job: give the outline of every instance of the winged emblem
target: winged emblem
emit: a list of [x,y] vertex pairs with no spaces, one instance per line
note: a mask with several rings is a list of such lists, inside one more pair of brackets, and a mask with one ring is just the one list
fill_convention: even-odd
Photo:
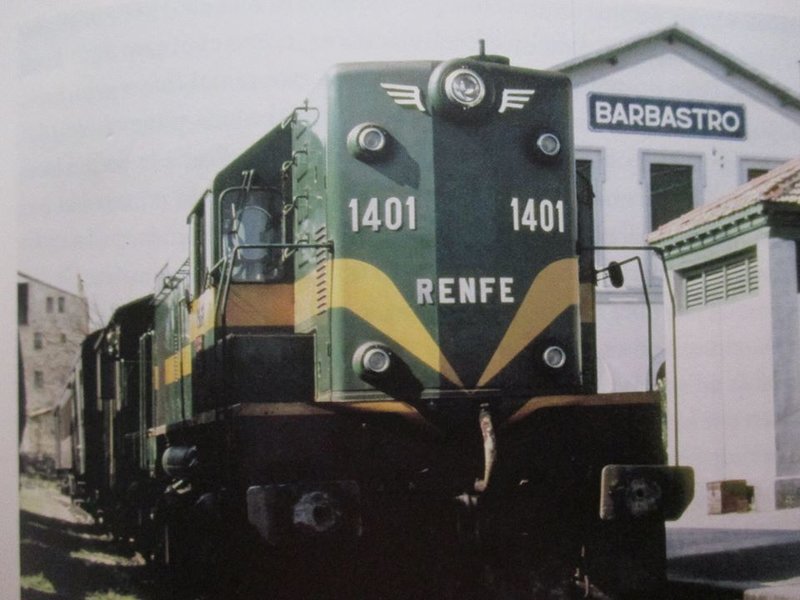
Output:
[[397,104],[403,106],[411,106],[417,108],[420,112],[425,112],[425,107],[422,100],[421,88],[413,85],[382,83],[380,85],[393,100]]
[[[397,104],[401,106],[413,107],[422,112],[426,111],[422,98],[422,91],[418,86],[402,84],[386,83],[379,84],[393,100]],[[503,89],[501,103],[498,113],[503,113],[510,109],[520,109],[524,108],[536,91],[532,89],[510,89]]]
[[529,101],[536,91],[532,89],[504,89],[502,95],[501,105],[498,112],[503,113],[508,109],[522,109]]

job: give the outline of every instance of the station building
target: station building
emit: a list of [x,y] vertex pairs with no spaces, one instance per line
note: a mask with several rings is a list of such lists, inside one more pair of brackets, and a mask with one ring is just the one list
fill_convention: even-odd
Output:
[[[800,154],[800,98],[683,29],[671,27],[624,44],[553,67],[572,78],[577,169],[590,178],[595,194],[595,245],[600,246],[646,246],[645,237],[665,222],[717,198],[745,182]],[[653,357],[648,365],[646,317],[642,287],[635,263],[625,265],[626,284],[618,290],[602,282],[598,290],[599,383],[602,391],[641,389],[649,385],[649,371],[655,375],[666,360],[664,341],[662,267],[652,252],[641,252],[641,256],[648,284],[654,322]],[[632,251],[598,251],[598,266],[631,257]]]
[[[800,97],[758,73],[693,34],[675,26],[554,67],[569,76],[573,83],[573,106],[577,167],[592,183],[595,196],[595,244],[599,247],[646,247],[646,236],[663,224],[720,196],[800,154]],[[639,256],[651,305],[652,337],[648,342],[646,300],[637,263],[624,264],[625,282],[620,289],[602,281],[597,290],[598,374],[600,391],[619,391],[652,387],[664,372],[669,352],[664,335],[670,295],[663,284],[664,269],[656,253],[643,250],[601,250],[597,252],[597,267]],[[676,450],[671,438],[671,455]]]
[[717,199],[667,223],[649,236],[649,241],[664,250],[677,300],[676,326],[680,457],[694,467],[698,486],[693,510],[716,512],[729,512],[752,507],[761,511],[800,506],[800,256],[800,156]]
[[[678,319],[687,309],[681,297],[673,304],[669,287],[664,285],[666,269],[658,254],[649,250],[612,250],[617,247],[647,247],[647,235],[679,216],[714,202],[739,186],[800,155],[800,97],[677,25],[554,67],[572,79],[577,169],[591,181],[595,196],[595,245],[603,249],[596,252],[596,267],[600,270],[611,261],[622,262],[626,282],[619,289],[602,280],[597,289],[598,380],[600,391],[618,391],[687,385],[705,386],[704,393],[713,396],[700,412],[684,411],[675,424],[674,402],[667,402],[669,458],[686,464],[699,463],[695,508],[705,508],[707,482],[750,476],[725,467],[725,459],[705,463],[703,452],[713,447],[719,452],[749,453],[753,443],[741,443],[734,452],[735,440],[718,433],[725,419],[724,396],[740,379],[708,378],[700,369],[682,368],[674,383],[666,365],[672,362],[671,329],[673,305]],[[709,345],[739,343],[739,359],[748,360],[748,335],[725,337],[722,332],[742,331],[741,315],[733,315],[717,327],[706,327],[703,318],[682,321],[678,343],[679,361],[691,361]],[[800,463],[800,455],[793,459],[761,456],[761,466],[769,464],[756,488],[758,508],[769,510],[782,502],[775,494],[776,460],[788,474],[787,460]],[[752,440],[762,435],[761,446],[775,444],[775,421],[772,401],[752,402],[747,415],[761,410],[761,421],[774,423],[762,430],[738,431]],[[773,385],[765,355],[757,361],[764,369],[746,369],[756,379],[763,370],[762,385]],[[786,360],[798,363],[800,347],[791,344],[781,349],[793,352]],[[758,308],[770,314],[770,302],[779,300],[764,296]],[[788,245],[781,260],[794,261],[795,246]],[[679,390],[679,403],[703,401],[696,396],[685,397]],[[762,328],[761,335],[778,334],[777,329]],[[762,282],[776,277],[763,270]],[[760,247],[760,260],[770,260]],[[731,402],[740,404],[749,402],[741,398]],[[681,382],[693,376],[695,383]],[[648,319],[653,333],[648,337]],[[786,451],[797,454],[793,446]]]

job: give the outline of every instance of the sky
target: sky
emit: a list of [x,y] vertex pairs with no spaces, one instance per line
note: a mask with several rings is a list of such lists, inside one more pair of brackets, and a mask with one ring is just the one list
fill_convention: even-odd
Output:
[[137,1],[55,0],[10,3],[3,27],[5,94],[2,129],[4,173],[3,202],[15,206],[16,269],[75,293],[79,275],[83,281],[95,327],[110,316],[116,306],[153,291],[155,274],[168,262],[175,269],[187,255],[186,215],[219,170],[286,116],[334,63],[369,60],[445,59],[477,53],[479,39],[486,39],[487,52],[508,55],[515,65],[544,68],[677,24],[800,96],[800,0],[649,0],[469,0],[275,1],[141,0]]

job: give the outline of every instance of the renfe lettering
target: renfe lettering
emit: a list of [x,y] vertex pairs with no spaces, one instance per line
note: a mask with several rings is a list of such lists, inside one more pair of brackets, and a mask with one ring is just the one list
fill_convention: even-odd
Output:
[[654,98],[642,98],[591,94],[590,99],[590,125],[595,129],[638,132],[669,133],[681,135],[711,136],[737,138],[744,138],[744,108],[740,106],[716,104]]
[[514,279],[510,277],[443,277],[435,280],[427,278],[416,279],[416,300],[418,305],[432,305],[437,303],[442,305],[455,304],[487,304],[492,302],[509,303],[514,303],[513,288]]

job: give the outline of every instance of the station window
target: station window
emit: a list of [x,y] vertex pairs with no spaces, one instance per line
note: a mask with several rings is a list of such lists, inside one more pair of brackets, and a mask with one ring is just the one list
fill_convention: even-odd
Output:
[[43,371],[37,370],[34,373],[34,386],[37,388],[44,388],[44,375]]
[[64,313],[65,309],[65,298],[63,297],[58,297],[57,301],[58,303],[58,312],[60,313]]
[[[595,214],[595,183],[593,180],[593,164],[592,160],[579,158],[575,160],[576,178],[576,190],[579,207],[579,221],[578,226],[580,231],[590,223],[592,227],[592,235],[590,243],[596,246],[600,245],[597,218],[595,218],[600,216]],[[595,255],[596,260],[602,260],[599,256]],[[587,235],[588,231],[580,234],[581,235]]]
[[34,335],[33,341],[33,345],[34,349],[39,350],[43,348],[43,334],[40,332],[35,332]]
[[594,195],[593,168],[593,164],[591,160],[578,159],[575,161],[576,171],[576,188],[579,200],[580,201],[581,196],[591,190],[591,195]]
[[651,231],[691,210],[694,206],[693,195],[693,166],[686,164],[674,164],[651,163],[649,167],[651,222]]
[[657,152],[642,152],[640,179],[642,184],[646,216],[644,228],[647,232],[655,230],[662,225],[679,217],[702,203],[702,192],[704,185],[703,155],[661,153]]
[[690,269],[682,273],[684,288],[684,305],[686,309],[698,308],[713,303],[736,298],[756,292],[759,286],[757,253],[755,247],[745,251],[722,258]]
[[47,297],[46,300],[46,312],[51,314],[54,310],[54,298],[52,297]]
[[576,162],[576,172],[579,178],[584,177],[587,181],[591,183],[592,179],[592,161],[588,160],[578,159]]
[[752,180],[760,176],[781,165],[786,161],[778,160],[768,160],[746,159],[741,159],[739,167],[739,182],[743,184]]
[[795,254],[796,274],[797,290],[800,294],[800,239],[795,242]]
[[18,325],[28,325],[28,299],[29,289],[27,283],[20,283],[18,286]]
[[[593,196],[592,201],[592,217],[594,225],[594,245],[603,245],[604,237],[603,193],[604,171],[604,154],[602,149],[577,148],[575,162],[577,179],[576,184],[579,191],[586,182],[590,183]],[[595,255],[598,262],[602,262],[602,258],[599,253]]]

